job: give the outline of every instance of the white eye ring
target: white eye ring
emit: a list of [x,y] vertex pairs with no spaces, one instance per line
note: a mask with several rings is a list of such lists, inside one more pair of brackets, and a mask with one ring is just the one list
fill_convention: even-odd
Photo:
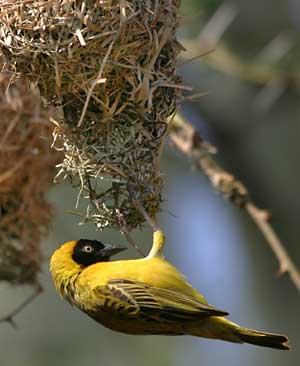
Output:
[[92,251],[92,247],[90,245],[86,245],[84,248],[84,251],[88,253],[91,253]]

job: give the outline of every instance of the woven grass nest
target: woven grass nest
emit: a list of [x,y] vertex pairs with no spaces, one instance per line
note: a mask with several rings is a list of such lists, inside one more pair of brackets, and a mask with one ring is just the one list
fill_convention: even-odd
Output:
[[0,125],[0,280],[5,280],[13,284],[34,283],[41,261],[41,251],[40,244],[42,237],[47,233],[51,214],[50,206],[46,200],[45,195],[54,177],[54,171],[53,167],[58,160],[58,154],[53,152],[50,147],[52,127],[49,118],[48,112],[41,110],[39,94],[29,89],[28,82],[22,79],[12,84],[10,72],[1,72],[0,77],[0,112],[1,116]]
[[17,75],[24,75],[40,88],[41,95],[61,108],[62,116],[56,122],[54,146],[64,152],[65,158],[59,169],[57,180],[69,177],[74,186],[78,186],[82,197],[88,198],[87,210],[83,215],[83,221],[93,221],[99,229],[119,226],[121,218],[131,229],[145,221],[136,209],[128,192],[128,185],[149,214],[153,216],[159,211],[163,184],[159,164],[164,135],[167,130],[166,120],[174,112],[182,84],[174,69],[176,57],[182,48],[176,39],[175,32],[178,25],[178,0],[112,0],[108,1],[43,0],[2,1],[0,8],[1,23],[0,42],[8,66]]

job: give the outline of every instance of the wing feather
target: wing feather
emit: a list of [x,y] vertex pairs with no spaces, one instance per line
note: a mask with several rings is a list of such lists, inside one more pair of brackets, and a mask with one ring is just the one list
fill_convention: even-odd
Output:
[[108,282],[106,286],[97,289],[103,298],[104,293],[106,299],[105,304],[101,304],[102,309],[113,312],[119,311],[120,315],[130,318],[135,317],[140,317],[145,320],[151,319],[162,322],[194,321],[194,320],[212,316],[223,316],[228,315],[228,313],[203,303],[199,300],[178,292],[161,288],[154,287],[143,283],[130,281],[125,279],[116,279]]

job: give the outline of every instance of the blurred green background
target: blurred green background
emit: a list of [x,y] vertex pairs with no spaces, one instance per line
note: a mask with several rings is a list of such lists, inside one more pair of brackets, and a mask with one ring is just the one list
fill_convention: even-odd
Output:
[[[300,364],[300,295],[287,276],[277,277],[278,264],[267,244],[247,215],[227,202],[213,190],[207,180],[201,173],[194,171],[186,159],[168,147],[165,151],[162,170],[166,176],[165,199],[160,221],[167,235],[166,257],[185,273],[189,281],[207,297],[210,303],[229,312],[232,320],[246,326],[262,330],[288,334],[293,348],[290,353],[247,345],[239,345],[190,337],[130,336],[116,333],[106,329],[60,299],[53,287],[48,268],[49,256],[59,244],[75,238],[99,238],[108,242],[126,242],[115,232],[95,233],[93,226],[77,226],[77,217],[66,214],[66,210],[75,208],[76,194],[67,184],[58,185],[51,190],[49,197],[55,208],[55,218],[50,236],[44,243],[44,268],[40,278],[45,290],[40,297],[17,316],[17,330],[5,323],[0,324],[0,365],[19,366],[63,365],[68,366],[97,365],[109,366],[168,365],[172,366],[191,365],[255,365],[290,366]],[[195,103],[185,103],[182,108],[185,115],[194,123],[201,135],[219,148],[218,160],[247,185],[254,201],[260,207],[270,209],[274,226],[296,264],[300,268],[300,184],[299,155],[300,151],[299,94],[299,49],[300,3],[296,0],[284,1],[264,0],[223,2],[215,0],[183,0],[182,9],[183,20],[180,36],[184,45],[199,48],[186,51],[199,55],[204,49],[225,47],[238,63],[252,67],[272,69],[270,82],[255,80],[245,81],[238,72],[234,75],[221,72],[205,57],[183,65],[180,69],[186,84],[194,87],[195,92],[210,92]],[[0,287],[0,314],[5,314],[22,301],[30,292],[31,288],[14,288],[2,283]],[[228,25],[211,40],[204,40],[202,31],[209,22],[214,30],[227,21]],[[135,240],[148,249],[151,245],[151,233],[146,231],[134,235]],[[137,255],[132,248],[121,256],[130,258]],[[222,15],[216,19],[216,10]]]

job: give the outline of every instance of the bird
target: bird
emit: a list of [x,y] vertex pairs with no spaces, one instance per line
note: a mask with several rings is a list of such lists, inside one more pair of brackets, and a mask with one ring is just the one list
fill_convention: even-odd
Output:
[[50,269],[55,287],[60,295],[72,305],[78,308],[100,324],[113,330],[133,335],[187,335],[227,341],[237,343],[247,343],[259,346],[285,350],[290,349],[288,338],[284,335],[263,332],[242,327],[226,319],[227,312],[216,308],[208,303],[204,296],[191,286],[177,268],[163,258],[159,250],[153,252],[153,248],[149,255],[143,258],[111,261],[111,257],[127,249],[120,245],[105,244],[97,240],[81,239],[67,242],[58,248],[50,258]]

